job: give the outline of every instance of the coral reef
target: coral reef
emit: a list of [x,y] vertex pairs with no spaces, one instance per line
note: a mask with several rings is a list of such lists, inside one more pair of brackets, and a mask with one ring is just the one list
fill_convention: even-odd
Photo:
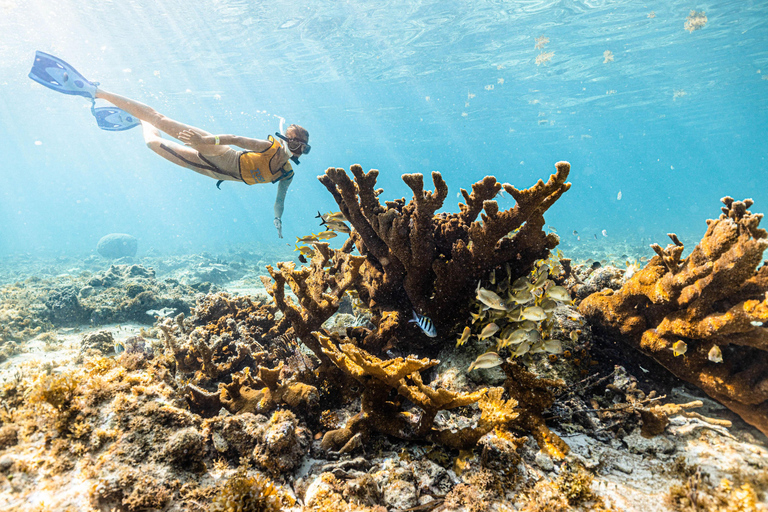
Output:
[[542,414],[547,409],[554,403],[555,397],[551,390],[565,387],[565,382],[561,380],[539,378],[515,362],[509,360],[502,366],[507,376],[504,386],[520,409],[515,423],[526,432],[530,432],[542,450],[554,458],[562,459],[569,450],[566,443],[546,427]]
[[[338,368],[362,384],[361,411],[353,417],[341,428],[329,431],[324,436],[321,444],[325,448],[345,452],[353,447],[344,448],[348,444],[354,442],[355,436],[362,435],[365,439],[374,431],[385,433],[401,439],[416,439],[426,437],[435,442],[458,448],[473,447],[481,437],[496,427],[503,427],[517,417],[514,400],[502,401],[500,388],[489,392],[486,388],[467,394],[452,392],[444,388],[434,389],[423,383],[420,372],[438,364],[437,360],[419,359],[413,356],[387,360],[382,360],[351,344],[338,344],[338,341],[317,333],[318,340],[325,353]],[[439,430],[434,427],[434,421],[438,412],[479,402],[483,413],[477,427],[458,430],[445,429]],[[419,413],[401,409],[399,401],[393,401],[390,396],[393,391],[420,409]]]
[[[473,185],[471,194],[462,189],[464,201],[458,214],[435,214],[447,196],[447,186],[438,172],[432,174],[435,192],[425,191],[422,174],[403,175],[403,179],[413,192],[413,199],[406,204],[405,198],[380,204],[375,187],[378,171],[364,172],[360,166],[352,166],[353,181],[343,169],[329,168],[321,179],[354,229],[340,250],[331,250],[327,244],[318,243],[310,264],[298,270],[293,263],[278,263],[277,268],[267,267],[274,281],[264,278],[265,286],[284,316],[278,327],[283,329],[290,325],[294,334],[324,363],[323,371],[341,370],[342,378],[330,377],[337,382],[357,381],[362,385],[361,410],[340,427],[328,431],[321,446],[346,453],[376,431],[404,439],[426,438],[454,448],[470,448],[495,428],[503,429],[515,419],[515,400],[503,400],[500,390],[459,393],[423,384],[421,373],[439,361],[416,357],[380,359],[377,355],[408,342],[409,352],[429,352],[432,343],[408,322],[414,312],[431,319],[437,329],[437,339],[447,336],[467,318],[478,283],[496,269],[506,269],[505,285],[530,277],[535,262],[545,259],[558,242],[558,236],[543,232],[545,211],[571,186],[566,181],[571,166],[566,162],[559,162],[550,178],[522,191],[489,176]],[[358,306],[367,312],[367,326],[348,327],[345,334],[328,335],[321,325],[337,311],[345,294],[353,293]],[[544,291],[549,268],[542,267],[527,284],[528,299],[520,300],[508,327],[511,331],[526,319],[524,309],[540,310],[540,303],[553,312],[555,304]],[[539,415],[546,393],[526,396],[518,386],[514,391],[528,399],[526,427],[535,427],[536,440],[559,457],[565,452],[565,445],[549,433]],[[465,428],[437,428],[434,423],[438,412],[479,402],[481,413],[477,425]],[[500,212],[494,197],[503,189],[517,201],[514,207]],[[285,296],[285,284],[289,285],[299,302]],[[416,413],[401,408],[402,403],[416,406]],[[555,381],[544,381],[535,389],[543,390]],[[526,343],[539,351],[542,343]],[[394,392],[402,398],[392,402]],[[355,248],[361,256],[350,255]],[[535,378],[524,382],[534,385]]]
[[[365,174],[360,166],[351,166],[354,182],[343,169],[329,168],[320,179],[333,196],[345,217],[355,230],[340,252],[345,254],[355,247],[366,260],[358,266],[360,278],[351,284],[361,301],[373,314],[371,320],[374,326],[361,341],[362,346],[375,352],[389,346],[396,346],[400,339],[416,338],[416,330],[408,323],[413,311],[432,319],[440,336],[448,335],[467,315],[470,301],[478,281],[492,270],[509,262],[512,266],[511,280],[526,275],[536,260],[545,258],[558,242],[557,235],[544,233],[544,212],[571,187],[566,181],[571,166],[566,162],[558,162],[556,171],[545,184],[542,180],[529,189],[519,190],[511,185],[498,183],[494,177],[489,176],[473,185],[471,194],[462,189],[465,204],[460,204],[460,213],[435,213],[443,204],[449,189],[438,172],[432,174],[435,192],[425,191],[422,174],[405,174],[402,178],[413,192],[413,199],[406,204],[405,198],[380,204],[375,187],[378,171],[374,169]],[[494,197],[503,189],[516,200],[516,206],[501,212]],[[278,306],[284,311],[288,308],[278,302]],[[483,210],[482,221],[477,220]]]
[[112,265],[106,270],[94,273],[83,272],[78,276],[46,279],[32,278],[3,287],[0,291],[0,347],[9,340],[24,341],[44,331],[62,327],[72,327],[90,324],[95,325],[123,322],[154,323],[153,312],[166,311],[188,313],[198,291],[172,280],[157,280],[154,270],[138,265]]
[[221,292],[206,296],[193,310],[191,318],[185,319],[182,314],[174,319],[165,318],[157,324],[162,331],[168,353],[173,355],[176,371],[187,378],[186,394],[192,410],[206,417],[215,416],[222,407],[233,413],[266,413],[280,404],[286,404],[298,411],[308,411],[317,405],[318,397],[316,388],[305,381],[311,380],[315,363],[297,349],[295,340],[275,323],[276,307],[243,297],[232,298],[228,294]]
[[293,505],[294,501],[272,482],[259,475],[249,475],[246,470],[241,469],[229,478],[212,502],[209,511],[214,512],[279,512]]
[[607,290],[591,295],[582,301],[579,308],[595,327],[644,351],[680,378],[696,385],[768,435],[768,332],[763,325],[768,319],[768,265],[760,265],[763,253],[768,244],[768,233],[758,227],[763,215],[750,213],[751,200],[737,201],[725,196],[723,212],[718,219],[707,221],[708,228],[701,241],[686,259],[681,259],[684,247],[675,234],[669,235],[673,242],[664,249],[657,245],[652,246],[657,255],[641,270],[636,273],[617,291]]

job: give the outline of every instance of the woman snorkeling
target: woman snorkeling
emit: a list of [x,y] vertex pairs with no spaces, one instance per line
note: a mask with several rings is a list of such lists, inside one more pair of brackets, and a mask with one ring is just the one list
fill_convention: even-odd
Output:
[[[29,77],[41,84],[64,94],[85,96],[94,103],[96,99],[103,99],[118,108],[92,106],[92,112],[101,128],[112,131],[126,130],[141,124],[145,142],[154,152],[171,162],[217,180],[217,187],[224,181],[239,181],[251,185],[259,183],[278,183],[278,188],[274,209],[274,225],[282,239],[282,218],[286,193],[294,174],[290,161],[299,164],[299,156],[310,153],[309,134],[303,127],[293,124],[283,133],[283,123],[281,119],[280,131],[275,133],[279,141],[269,135],[267,141],[232,135],[213,135],[201,129],[178,122],[163,115],[147,105],[98,88],[98,83],[88,81],[71,66],[57,57],[38,51]],[[161,138],[161,131],[178,140],[184,144]],[[232,148],[237,145],[241,150]]]

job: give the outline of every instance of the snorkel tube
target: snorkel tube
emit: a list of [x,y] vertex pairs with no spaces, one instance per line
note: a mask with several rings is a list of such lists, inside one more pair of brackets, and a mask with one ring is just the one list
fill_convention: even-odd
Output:
[[[275,136],[276,136],[285,142],[284,146],[287,152],[292,155],[292,153],[289,148],[288,149],[287,142],[290,140],[284,136],[278,131],[279,132],[275,132]],[[290,160],[296,164],[300,164],[299,158],[295,156],[290,156]]]
[[[292,151],[288,148],[287,143],[292,141],[296,139],[290,139],[286,137],[279,132],[275,132],[275,135],[286,143],[285,146],[287,151],[292,155]],[[302,143],[303,145],[302,150],[302,154],[306,154],[309,153],[308,148],[308,144]],[[301,164],[297,156],[290,156],[290,160],[297,164]]]

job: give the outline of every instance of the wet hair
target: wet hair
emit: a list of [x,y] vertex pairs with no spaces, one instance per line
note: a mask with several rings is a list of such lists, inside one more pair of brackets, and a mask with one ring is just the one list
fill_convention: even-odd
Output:
[[286,131],[286,135],[291,131],[293,131],[295,137],[301,138],[304,142],[309,143],[309,135],[308,131],[304,128],[300,126],[295,124],[291,124]]

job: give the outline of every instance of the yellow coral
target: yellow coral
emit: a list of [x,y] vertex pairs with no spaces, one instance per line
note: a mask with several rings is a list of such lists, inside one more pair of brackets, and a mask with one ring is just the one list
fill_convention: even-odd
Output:
[[268,479],[260,475],[250,477],[245,470],[241,469],[228,480],[211,504],[209,511],[214,512],[280,512],[284,505],[288,507],[293,506],[294,500]]

